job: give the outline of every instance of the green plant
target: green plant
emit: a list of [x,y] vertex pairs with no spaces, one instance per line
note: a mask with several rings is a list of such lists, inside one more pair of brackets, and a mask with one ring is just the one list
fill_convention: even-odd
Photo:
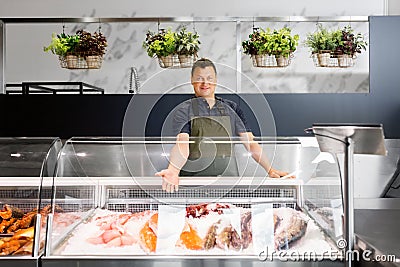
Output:
[[272,52],[270,53],[277,56],[289,57],[289,55],[295,51],[298,45],[299,35],[295,34],[297,35],[292,36],[291,33],[291,29],[287,27],[285,27],[278,30],[274,30],[270,35],[268,46],[268,50]]
[[53,32],[51,42],[48,47],[44,47],[44,51],[47,52],[51,51],[54,54],[60,56],[64,56],[68,54],[66,53],[73,53],[75,49],[75,48],[79,42],[79,36],[75,35],[67,35],[63,33],[59,35],[54,34]]
[[335,53],[339,55],[342,54],[347,54],[352,56],[357,53],[361,53],[362,49],[366,50],[367,43],[364,39],[363,35],[360,33],[354,34],[354,31],[351,26],[346,26],[340,31],[341,35],[340,45],[336,48]]
[[199,35],[196,33],[188,32],[184,26],[179,32],[175,34],[176,50],[177,54],[182,55],[196,55],[199,50],[199,44],[201,44],[199,40]]
[[249,39],[242,42],[243,53],[250,55],[257,55],[266,54],[280,56],[289,57],[290,54],[296,50],[298,45],[299,35],[291,35],[291,29],[287,27],[280,28],[282,29],[272,31],[270,28],[265,29],[256,29],[249,35]]
[[94,32],[93,36],[92,34],[86,31],[82,30],[78,30],[75,34],[79,37],[79,41],[74,50],[74,53],[79,55],[83,54],[87,56],[102,56],[105,54],[107,45],[107,40],[101,32]]
[[147,50],[147,54],[151,57],[158,57],[167,56],[175,53],[176,49],[176,40],[175,33],[171,31],[171,29],[166,30],[161,28],[158,33],[156,33],[149,31],[146,34],[146,38],[143,43],[143,47]]
[[261,29],[255,28],[251,34],[249,35],[249,39],[242,42],[243,53],[248,55],[269,54],[270,50],[269,52],[264,44],[268,42],[268,37],[269,37],[263,29]]
[[334,31],[330,31],[322,26],[321,24],[318,24],[317,29],[318,30],[313,33],[309,33],[306,38],[305,45],[309,47],[310,48],[312,53],[317,53],[321,51],[333,51],[340,45],[341,35],[341,31],[339,30]]

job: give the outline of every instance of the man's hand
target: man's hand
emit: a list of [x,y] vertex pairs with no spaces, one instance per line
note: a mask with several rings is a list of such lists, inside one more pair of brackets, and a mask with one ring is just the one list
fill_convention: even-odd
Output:
[[169,169],[165,169],[155,174],[156,176],[160,176],[163,180],[162,185],[163,190],[164,190],[170,193],[177,192],[179,187],[179,170],[178,172],[174,170]]
[[[280,171],[273,168],[270,168],[268,172],[268,176],[271,178],[278,178],[288,175],[288,172]],[[291,176],[287,177],[289,178],[295,178],[295,176],[293,175]]]
[[[268,176],[271,178],[280,178],[288,175],[288,172],[285,172],[277,170],[273,168],[272,167],[265,153],[263,153],[262,147],[256,142],[254,141],[254,137],[252,133],[253,132],[242,132],[244,133],[239,133],[241,139],[243,143],[246,148],[251,154],[254,159],[258,163],[268,172]],[[288,176],[288,178],[295,178],[295,175],[290,175],[292,176]]]

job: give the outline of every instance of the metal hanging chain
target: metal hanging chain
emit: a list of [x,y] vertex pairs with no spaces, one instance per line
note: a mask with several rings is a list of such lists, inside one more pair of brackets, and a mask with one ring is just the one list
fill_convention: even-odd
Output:
[[194,34],[197,34],[197,31],[195,26],[195,22],[193,19],[193,28]]
[[323,26],[322,25],[319,21],[319,16],[317,17],[316,28],[316,33],[318,30],[319,26]]
[[66,23],[62,22],[62,34],[65,35],[65,24]]
[[99,17],[99,24],[98,31],[100,35],[101,32],[101,20]]
[[255,18],[253,17],[252,23],[252,27],[253,33],[259,30],[259,27],[255,27]]
[[287,23],[285,26],[286,27],[290,29],[291,29],[291,18],[290,15]]

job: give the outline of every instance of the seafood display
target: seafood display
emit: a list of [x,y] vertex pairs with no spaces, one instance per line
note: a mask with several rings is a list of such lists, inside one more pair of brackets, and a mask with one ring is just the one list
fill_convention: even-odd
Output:
[[8,237],[0,239],[0,256],[11,255],[32,255],[32,249],[34,234],[34,228],[33,226],[26,229],[21,229],[15,232],[15,233],[12,237]]
[[[51,211],[51,205],[44,206],[39,212],[35,209],[25,213],[19,208],[6,204],[0,212],[0,256],[15,255],[32,255],[32,251],[34,235],[34,229],[38,213],[41,213],[41,220],[42,230],[45,229],[46,218]],[[81,217],[74,214],[64,213],[56,213],[54,216],[54,223],[55,229],[65,227],[70,224],[81,218]],[[56,206],[54,211],[62,211],[61,207]],[[40,240],[40,246],[44,246],[44,240]],[[42,237],[44,237],[43,233]]]
[[275,249],[278,250],[289,249],[294,242],[298,240],[304,236],[307,228],[307,222],[302,218],[298,212],[294,212],[289,209],[287,209],[282,212],[275,211],[274,217],[278,217],[279,223],[275,224],[274,235]]
[[0,256],[11,255],[30,255],[32,252],[32,247],[34,235],[34,229],[35,219],[37,214],[37,210],[35,209],[29,212],[25,213],[20,209],[16,207],[6,204],[0,212]]
[[34,233],[34,227],[37,210],[35,209],[29,212],[25,213],[20,209],[16,207],[6,204],[0,212],[0,256],[15,255],[28,255],[32,254],[32,248]]
[[[162,253],[157,244],[166,236],[160,236],[159,223],[175,224],[171,221],[165,222],[159,221],[159,211],[148,210],[135,213],[119,213],[106,210],[98,210],[95,216],[80,225],[68,240],[64,243],[60,252],[63,255],[90,254],[99,255],[103,254],[136,255],[155,254]],[[191,254],[216,255],[230,253],[245,255],[254,255],[252,244],[253,240],[252,209],[238,208],[231,204],[200,204],[186,207],[186,215],[182,219],[184,223],[183,229],[178,229],[180,234],[176,236],[177,240],[172,243],[173,253],[182,254]],[[295,248],[299,240],[303,239],[310,224],[307,216],[301,212],[291,208],[274,208],[271,212],[272,216],[270,226],[264,225],[272,228],[273,234],[273,245],[276,250],[285,250]],[[313,230],[317,229],[316,225],[312,224]],[[233,211],[237,210],[237,217]]]
[[[138,242],[138,238],[145,233],[143,229],[146,223],[147,227],[149,223],[147,222],[155,212],[151,211],[144,211],[144,212],[129,214],[112,214],[105,216],[100,217],[96,217],[93,221],[95,225],[99,229],[99,233],[97,233],[93,236],[87,239],[86,241],[91,244],[98,245],[102,244],[108,247],[122,246],[131,245]],[[148,231],[153,231],[150,227]]]

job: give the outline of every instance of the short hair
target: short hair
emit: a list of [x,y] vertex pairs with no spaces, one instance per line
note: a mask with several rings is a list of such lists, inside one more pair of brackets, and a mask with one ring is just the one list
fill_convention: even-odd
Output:
[[214,69],[215,75],[217,75],[217,71],[215,66],[213,62],[210,60],[206,58],[201,58],[195,62],[192,67],[191,74],[193,77],[193,74],[196,68],[201,68],[212,67]]

